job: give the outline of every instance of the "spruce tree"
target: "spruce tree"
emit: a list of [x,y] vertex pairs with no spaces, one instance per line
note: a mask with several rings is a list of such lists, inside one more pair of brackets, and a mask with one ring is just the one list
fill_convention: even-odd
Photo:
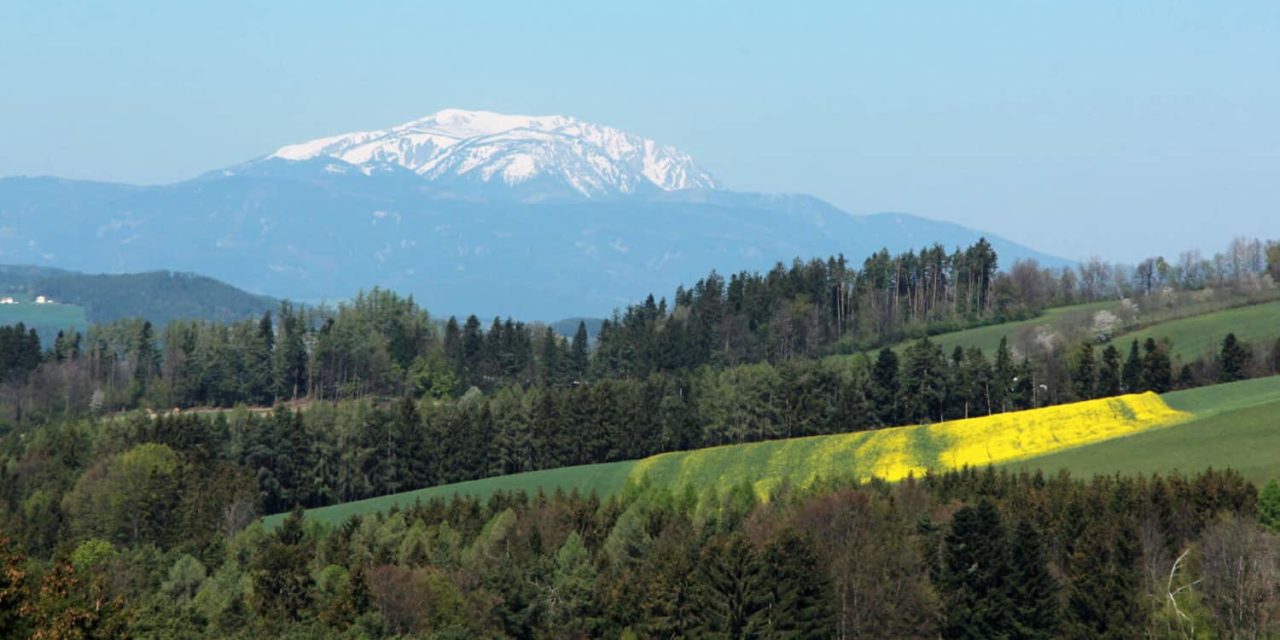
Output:
[[955,512],[950,531],[944,539],[942,556],[937,583],[943,605],[943,619],[940,633],[943,638],[979,640],[1010,637],[1014,629],[1013,605],[1009,596],[1012,585],[1007,535],[996,507],[990,500],[984,499],[976,506],[966,506]]
[[764,607],[768,599],[767,576],[757,553],[740,533],[733,533],[720,540],[714,540],[706,545],[697,574],[698,637],[737,638],[751,637],[749,631],[761,628],[765,622]]
[[902,374],[902,405],[905,412],[904,416],[909,422],[938,421],[943,420],[942,409],[946,393],[947,371],[946,362],[941,348],[926,337],[919,340],[907,349],[905,365]]
[[992,376],[991,390],[993,408],[1001,412],[1009,411],[1011,407],[1011,398],[1013,394],[1017,371],[1013,356],[1006,337],[1002,336],[996,352]]
[[1059,606],[1057,596],[1058,587],[1047,566],[1044,550],[1039,533],[1029,520],[1021,519],[1014,530],[1011,546],[1011,560],[1012,566],[1010,586],[1011,611],[1013,616],[1014,637],[1030,640],[1056,637],[1059,626]]
[[1071,363],[1070,373],[1072,384],[1072,390],[1076,399],[1083,400],[1093,399],[1095,393],[1097,373],[1097,365],[1092,344],[1083,342]]
[[1114,639],[1140,637],[1145,624],[1146,611],[1141,602],[1139,568],[1140,551],[1136,528],[1127,517],[1113,514],[1096,505],[1083,532],[1077,540],[1069,559],[1070,571],[1070,585],[1065,613],[1066,630],[1068,637],[1086,639]]
[[569,364],[572,381],[577,382],[585,381],[589,362],[589,340],[585,322],[580,321],[572,341],[569,354]]
[[1168,392],[1172,387],[1172,365],[1166,349],[1161,346],[1152,338],[1148,338],[1144,344],[1144,355],[1142,361],[1142,385],[1145,390],[1161,393]]
[[1228,333],[1223,341],[1220,356],[1218,383],[1225,383],[1246,379],[1248,366],[1252,355],[1248,349],[1240,343],[1234,333]]
[[1122,392],[1127,393],[1136,393],[1148,390],[1143,387],[1143,364],[1139,349],[1139,344],[1137,340],[1133,340],[1127,358],[1124,363],[1122,371]]
[[876,416],[880,424],[891,426],[899,423],[901,415],[898,404],[900,392],[899,373],[899,360],[897,354],[891,349],[886,347],[880,351],[874,364],[870,381],[870,396],[875,406]]
[[828,582],[818,557],[811,543],[789,527],[778,534],[765,550],[763,557],[765,573],[768,577],[764,609],[760,622],[753,631],[760,637],[779,639],[797,639],[830,637],[833,625],[833,619]]
[[1095,397],[1112,397],[1122,394],[1122,379],[1121,356],[1119,351],[1113,344],[1108,344],[1103,350],[1100,365],[1098,371],[1098,377]]

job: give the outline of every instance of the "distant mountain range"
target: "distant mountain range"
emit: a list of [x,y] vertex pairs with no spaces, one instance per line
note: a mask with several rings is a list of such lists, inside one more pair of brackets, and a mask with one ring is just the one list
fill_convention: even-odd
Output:
[[287,146],[261,158],[174,184],[148,187],[42,177],[0,178],[0,262],[45,265],[92,272],[170,270],[200,272],[259,294],[311,302],[341,300],[375,284],[409,294],[437,314],[509,315],[528,320],[601,315],[651,293],[665,296],[711,271],[767,270],[777,261],[842,254],[856,262],[882,247],[896,252],[938,242],[951,249],[987,237],[1007,266],[1015,258],[1034,258],[1049,266],[1068,262],[975,229],[905,214],[852,215],[816,198],[799,195],[768,195],[727,191],[684,152],[623,131],[562,116],[529,117],[450,109],[390,129],[344,134]]

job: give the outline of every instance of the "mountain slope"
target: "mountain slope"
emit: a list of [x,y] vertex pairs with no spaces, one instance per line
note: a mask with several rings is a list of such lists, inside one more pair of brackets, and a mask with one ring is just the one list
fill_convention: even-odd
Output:
[[[777,261],[841,254],[856,262],[882,247],[896,252],[938,242],[949,248],[972,243],[985,234],[1006,266],[1017,257],[1061,266],[1063,261],[979,231],[904,214],[853,216],[811,196],[738,193],[711,188],[717,184],[684,154],[630,134],[561,117],[536,118],[447,111],[389,130],[344,135],[282,148],[273,155],[171,185],[146,187],[44,178],[0,178],[0,261],[51,266],[90,272],[187,271],[205,274],[257,293],[306,301],[337,300],[378,284],[409,294],[437,313],[507,314],[530,320],[602,315],[651,293],[670,297],[678,283],[691,284],[714,268],[723,273],[771,268]],[[507,171],[531,161],[530,174]]]
[[391,166],[407,169],[433,182],[500,182],[514,187],[542,178],[557,182],[586,197],[632,193],[647,187],[666,191],[715,188],[715,181],[686,154],[668,146],[606,126],[582,122],[567,116],[528,116],[449,109],[384,130],[342,134],[283,147],[268,157],[293,161],[330,158],[357,166],[365,174]]

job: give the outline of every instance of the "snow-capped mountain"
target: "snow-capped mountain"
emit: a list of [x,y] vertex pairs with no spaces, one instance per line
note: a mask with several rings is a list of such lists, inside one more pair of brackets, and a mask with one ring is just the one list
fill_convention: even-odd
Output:
[[171,185],[139,186],[48,178],[0,177],[0,264],[28,264],[90,272],[187,271],[208,275],[256,293],[311,302],[346,298],[376,285],[412,295],[436,314],[512,315],[526,320],[601,315],[648,294],[666,295],[715,269],[721,274],[770,269],[775,263],[842,254],[855,262],[884,247],[895,252],[939,243],[950,249],[987,237],[1005,265],[1018,258],[1034,258],[1049,266],[1065,262],[988,233],[904,214],[853,215],[811,196],[740,193],[723,189],[686,154],[629,133],[560,116],[535,117],[448,110],[386,130],[352,133],[285,147],[267,156]]
[[563,186],[585,197],[627,194],[648,190],[675,191],[715,189],[717,182],[688,155],[672,147],[607,126],[584,122],[568,116],[527,116],[455,109],[448,109],[384,130],[348,133],[281,147],[267,158],[299,162],[329,157],[358,167],[366,174],[391,165],[409,170],[430,181],[441,183],[501,183],[511,187],[534,184]]

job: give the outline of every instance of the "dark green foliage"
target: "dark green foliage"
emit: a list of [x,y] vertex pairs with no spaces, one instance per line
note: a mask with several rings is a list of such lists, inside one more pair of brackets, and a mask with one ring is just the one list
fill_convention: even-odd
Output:
[[1119,350],[1113,344],[1108,344],[1103,350],[1100,365],[1098,369],[1098,375],[1096,391],[1096,397],[1110,397],[1122,394],[1124,382],[1122,377],[1121,358]]
[[946,399],[947,375],[946,361],[940,347],[923,337],[907,349],[902,375],[902,390],[904,415],[906,422],[913,423],[933,421],[943,421],[944,417],[944,403]]
[[757,553],[740,533],[714,539],[707,544],[700,559],[696,580],[698,631],[699,637],[734,639],[754,637],[767,627],[766,607],[768,596],[768,577]]
[[886,347],[878,353],[871,375],[868,395],[872,403],[880,424],[889,425],[899,424],[902,412],[899,407],[900,384],[899,382],[900,368],[898,356],[893,350]]
[[1271,479],[1260,493],[1258,504],[1258,516],[1261,524],[1274,530],[1280,530],[1280,484],[1275,479]]
[[1072,578],[1068,592],[1065,621],[1070,637],[1085,639],[1117,639],[1139,637],[1146,626],[1147,610],[1141,602],[1139,588],[1141,583],[1138,566],[1140,551],[1137,529],[1129,517],[1122,514],[1110,519],[1095,516],[1088,518],[1081,536],[1070,540],[1073,549],[1068,559]]
[[253,584],[253,606],[258,615],[269,619],[286,620],[299,620],[310,613],[312,582],[309,563],[312,555],[312,543],[303,530],[303,510],[297,507],[271,537],[255,562],[252,570]]
[[29,330],[21,323],[11,326],[0,326],[0,381],[17,382],[25,381],[27,377],[41,363],[41,352],[39,338],[34,329]]
[[1133,340],[1128,355],[1123,365],[1121,376],[1121,388],[1124,393],[1135,393],[1148,390],[1144,385],[1143,361],[1139,351],[1138,340]]
[[983,500],[975,507],[963,507],[954,514],[950,531],[944,539],[941,562],[937,580],[945,616],[940,632],[942,638],[991,639],[1011,637],[1014,630],[1013,575],[1007,534],[995,505],[990,500]]
[[758,628],[759,637],[783,640],[795,640],[827,637],[834,622],[831,607],[830,586],[822,570],[821,564],[811,542],[789,527],[776,536],[765,549],[762,557],[766,579],[766,592],[762,614],[763,622]]
[[1251,351],[1239,343],[1234,333],[1228,333],[1223,340],[1219,360],[1219,371],[1217,379],[1220,384],[1245,379],[1252,355]]
[[1046,555],[1040,534],[1028,519],[1020,519],[1013,532],[1010,549],[1011,574],[1010,585],[1010,603],[1013,620],[1013,631],[1009,636],[1028,640],[1045,639],[1058,637],[1060,610],[1058,598],[1058,585],[1048,569]]
[[1144,343],[1142,364],[1141,385],[1143,390],[1165,393],[1171,390],[1173,381],[1171,360],[1166,347],[1157,343],[1154,339],[1149,338]]
[[1072,390],[1075,398],[1081,400],[1093,399],[1095,391],[1099,387],[1097,365],[1092,344],[1086,342],[1080,346],[1071,362],[1070,371]]

